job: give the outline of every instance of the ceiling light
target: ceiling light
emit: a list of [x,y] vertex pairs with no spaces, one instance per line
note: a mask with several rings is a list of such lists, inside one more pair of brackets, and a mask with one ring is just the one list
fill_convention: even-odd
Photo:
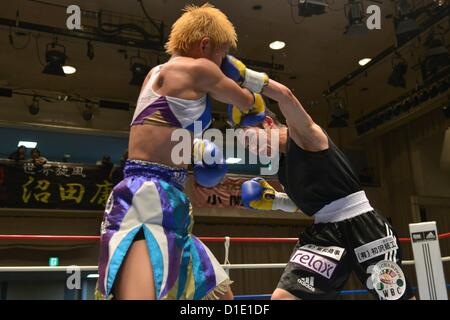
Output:
[[421,60],[421,66],[422,76],[424,80],[427,80],[441,70],[447,67],[450,63],[450,55],[440,34],[430,33],[427,38],[425,42],[426,52],[425,50],[425,55]]
[[275,41],[271,43],[270,43],[269,47],[274,50],[279,50],[284,48],[286,44],[284,43],[286,42],[280,41]]
[[402,42],[406,39],[407,39],[412,35],[418,32],[420,29],[416,21],[410,18],[406,17],[402,18],[400,18],[397,22],[396,20],[395,28],[397,37],[400,42]]
[[93,106],[91,104],[87,103],[86,103],[83,110],[82,115],[82,116],[85,121],[89,121],[92,120],[93,116]]
[[314,15],[320,15],[325,13],[325,9],[329,6],[328,5],[326,0],[299,0],[298,3],[298,15],[301,16],[306,17],[310,17]]
[[349,23],[345,30],[344,34],[352,36],[355,35],[362,35],[367,33],[368,31],[367,27],[364,21],[363,22],[364,16],[364,9],[361,1],[353,0],[349,0],[349,2],[345,5],[344,10],[346,16]]
[[91,61],[95,57],[94,50],[91,40],[89,42],[88,40],[87,47],[87,56]]
[[[46,53],[46,60],[47,64],[44,69],[42,73],[53,75],[61,76],[65,76],[65,71],[64,73],[63,67],[65,64],[67,57],[65,53],[65,47],[54,42],[50,44],[47,44]],[[56,50],[57,47],[61,48],[63,50]]]
[[444,105],[442,110],[446,118],[450,118],[450,103],[447,104],[449,105]]
[[341,128],[348,127],[348,123],[347,121],[349,118],[349,114],[346,108],[345,104],[346,104],[344,99],[340,97],[332,97],[328,102],[331,109],[331,117],[332,119],[328,125],[329,128]]
[[39,104],[39,100],[35,97],[34,97],[31,106],[30,104],[28,108],[31,115],[37,115],[39,113],[40,109]]
[[32,148],[36,148],[37,144],[37,142],[27,141],[19,141],[17,146],[19,146],[17,147],[23,146],[27,148],[34,149]]
[[[132,73],[132,78],[129,84],[132,85],[137,86],[141,86],[143,83],[149,72],[151,68],[152,67],[148,66],[147,61],[139,56],[135,57],[130,58],[130,70]],[[135,61],[138,60],[140,61]]]
[[360,66],[363,66],[370,62],[372,59],[370,58],[364,58],[360,60],[358,61],[360,62],[358,62]]
[[401,59],[397,62],[392,61],[393,70],[388,79],[388,84],[389,84],[394,87],[399,87],[406,88],[406,81],[404,77],[407,71],[408,66],[405,60]]
[[76,73],[76,71],[77,71],[75,67],[70,66],[66,65],[67,66],[63,66],[63,70],[66,75],[70,75]]
[[95,279],[99,278],[99,274],[88,274],[87,277],[89,279]]
[[413,36],[420,30],[419,26],[412,16],[413,12],[413,8],[408,2],[408,0],[397,0],[395,9],[396,11],[396,16],[394,20],[394,24],[398,43],[401,44],[408,40]]

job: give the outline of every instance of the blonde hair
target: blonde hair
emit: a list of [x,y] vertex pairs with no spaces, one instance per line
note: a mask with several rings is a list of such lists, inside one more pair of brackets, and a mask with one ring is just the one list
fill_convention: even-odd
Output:
[[208,3],[200,6],[188,5],[184,8],[182,16],[173,24],[168,41],[165,46],[166,52],[172,55],[176,52],[186,53],[194,43],[201,40],[202,38],[207,37],[211,40],[214,46],[221,45],[228,45],[232,48],[236,48],[237,42],[237,35],[233,25],[228,19],[225,14],[218,9]]

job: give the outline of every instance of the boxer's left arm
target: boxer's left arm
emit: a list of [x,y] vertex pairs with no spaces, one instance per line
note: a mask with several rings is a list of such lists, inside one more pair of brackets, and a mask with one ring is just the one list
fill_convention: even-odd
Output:
[[225,76],[217,65],[207,59],[196,59],[193,66],[193,70],[195,83],[199,91],[203,91],[211,95],[212,98],[221,102],[238,106],[243,111],[247,111],[251,109],[254,103],[254,94],[246,88],[242,88],[235,82],[231,79]]
[[320,126],[316,124],[310,116],[305,110],[298,99],[294,95],[291,90],[282,84],[270,79],[268,85],[264,87],[262,94],[278,102],[281,111],[286,119],[290,136],[298,146],[307,151],[316,152],[328,149],[329,145],[328,138]]

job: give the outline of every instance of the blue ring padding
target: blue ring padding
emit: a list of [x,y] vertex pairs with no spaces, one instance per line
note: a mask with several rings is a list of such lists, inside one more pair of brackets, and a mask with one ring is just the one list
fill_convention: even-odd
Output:
[[[271,294],[261,294],[259,295],[239,295],[234,297],[234,300],[269,300],[271,296]],[[367,290],[361,289],[363,290],[344,290],[340,292],[340,295],[356,295],[369,294],[368,290]],[[445,286],[449,289],[450,289],[450,283]],[[415,291],[418,289],[414,287],[412,290]]]
[[269,300],[271,296],[271,294],[262,294],[258,295],[242,295],[236,296],[235,295],[234,300]]
[[370,291],[363,289],[359,289],[361,290],[342,290],[339,295],[359,295],[368,294],[369,292]]

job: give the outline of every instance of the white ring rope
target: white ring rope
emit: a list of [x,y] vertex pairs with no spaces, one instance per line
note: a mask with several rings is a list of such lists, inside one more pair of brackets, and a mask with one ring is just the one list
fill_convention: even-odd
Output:
[[229,271],[230,269],[229,267],[231,264],[229,260],[229,255],[230,241],[230,237],[226,236],[225,239],[224,245],[225,249],[225,253],[224,264],[222,265],[227,274],[229,275]]
[[[0,273],[3,272],[64,272],[78,270],[82,272],[94,272],[98,270],[98,266],[60,266],[56,267],[42,266],[26,266],[24,267],[0,267]],[[274,269],[285,268],[287,264],[285,263],[264,263],[260,264],[223,264],[222,267],[230,269]],[[404,265],[413,265],[415,260],[406,260],[401,262]],[[450,262],[450,256],[442,257],[442,262]]]

